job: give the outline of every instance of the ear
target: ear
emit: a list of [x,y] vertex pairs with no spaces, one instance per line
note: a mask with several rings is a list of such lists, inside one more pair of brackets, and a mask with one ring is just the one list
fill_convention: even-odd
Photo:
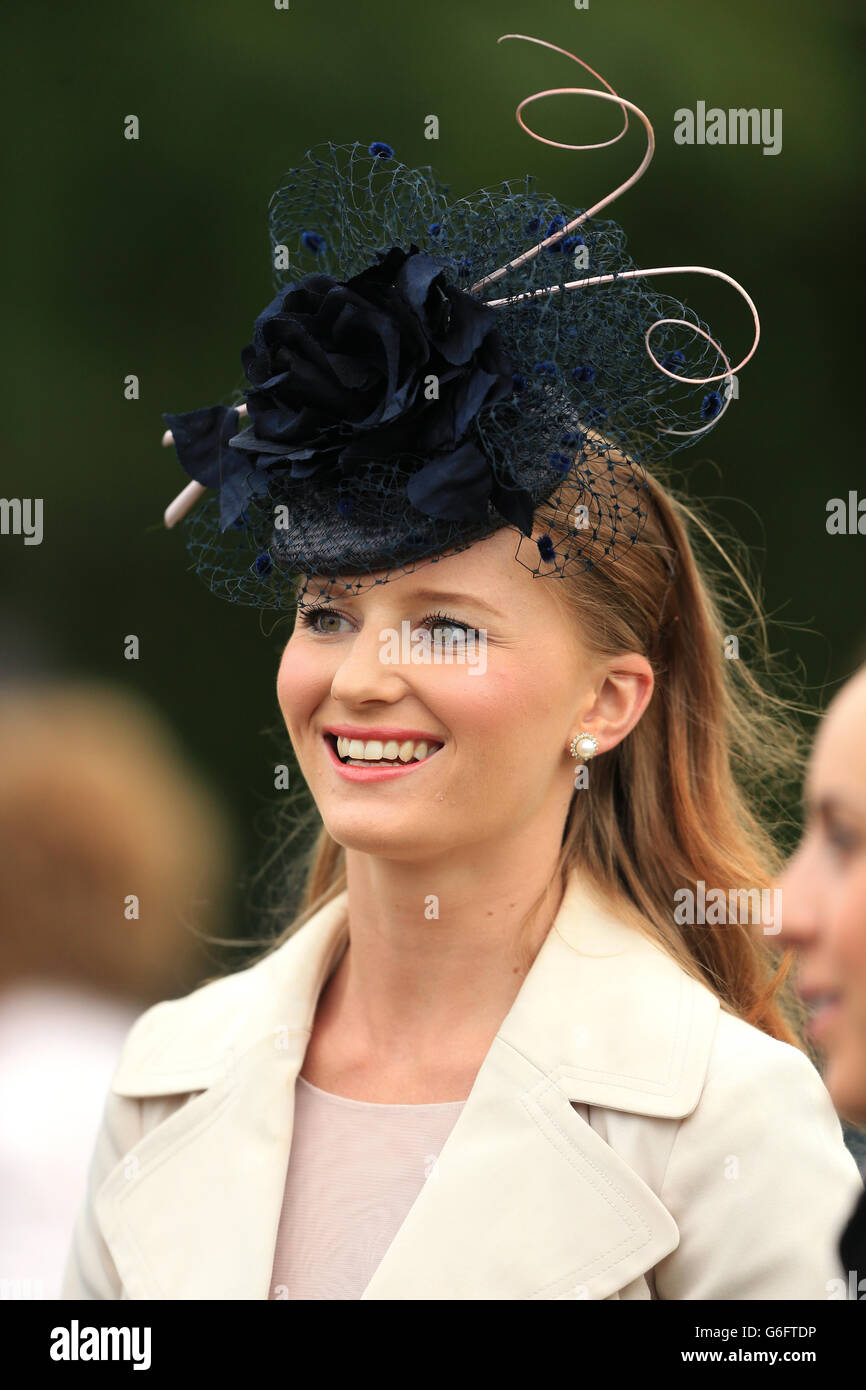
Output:
[[580,729],[594,734],[598,741],[600,753],[610,750],[625,738],[642,716],[653,694],[654,680],[652,669],[647,659],[636,653],[626,653],[612,659],[610,663],[601,673],[591,704],[584,709]]

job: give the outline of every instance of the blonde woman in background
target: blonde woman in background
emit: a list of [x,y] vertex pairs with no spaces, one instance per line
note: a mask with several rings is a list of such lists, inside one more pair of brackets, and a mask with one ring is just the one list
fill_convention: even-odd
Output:
[[189,770],[154,711],[134,696],[98,685],[59,683],[8,688],[0,697],[0,1112],[3,1118],[0,1146],[0,1284],[7,1298],[56,1298],[94,1139],[121,1044],[136,1016],[157,999],[191,989],[210,965],[198,939],[223,925],[231,855],[229,832],[220,810]]
[[[860,1126],[866,1125],[866,665],[849,680],[831,704],[815,740],[806,787],[807,824],[800,847],[782,877],[784,942],[796,948],[799,957],[798,988],[811,1010],[810,1034],[826,1060],[825,1080],[840,1116]],[[846,1274],[853,1286],[852,1297],[866,1299],[866,1199],[862,1194],[842,1234],[841,1253]]]

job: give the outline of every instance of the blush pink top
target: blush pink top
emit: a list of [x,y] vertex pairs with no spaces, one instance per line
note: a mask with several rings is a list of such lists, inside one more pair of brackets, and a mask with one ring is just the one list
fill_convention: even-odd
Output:
[[359,1300],[426,1181],[436,1181],[435,1162],[461,1111],[465,1101],[425,1104],[385,1104],[359,1101],[325,1092],[298,1076],[295,1089],[295,1109],[290,1156],[272,1271],[270,1299]]

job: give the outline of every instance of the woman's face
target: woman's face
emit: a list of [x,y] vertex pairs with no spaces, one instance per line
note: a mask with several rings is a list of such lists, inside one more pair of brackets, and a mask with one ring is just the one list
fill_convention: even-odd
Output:
[[782,941],[797,948],[800,958],[797,984],[806,1001],[816,1009],[809,1028],[826,1058],[825,1081],[839,1113],[851,1120],[866,1120],[866,669],[849,682],[832,703],[816,739],[806,786],[807,826],[801,843],[782,879]]
[[[557,846],[573,788],[573,761],[566,748],[590,710],[602,666],[583,649],[569,617],[550,589],[557,579],[536,579],[514,559],[514,533],[506,527],[475,545],[349,597],[320,597],[312,580],[278,670],[278,698],[299,764],[329,834],[343,846],[394,859],[471,859],[478,846],[538,832],[539,842]],[[595,726],[604,748],[603,720]],[[448,641],[455,642],[451,661],[447,659]],[[341,761],[347,750],[355,766]]]

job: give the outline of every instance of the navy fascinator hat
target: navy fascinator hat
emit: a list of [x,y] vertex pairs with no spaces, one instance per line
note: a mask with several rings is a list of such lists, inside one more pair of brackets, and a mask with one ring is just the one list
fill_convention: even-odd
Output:
[[[357,592],[511,526],[516,532],[515,558],[537,575],[561,574],[607,560],[639,538],[648,500],[645,467],[696,441],[718,422],[732,399],[734,374],[753,356],[759,337],[758,312],[744,289],[724,273],[695,265],[638,269],[628,260],[622,229],[596,215],[642,175],[653,156],[654,136],[648,118],[581,60],[542,40],[527,39],[581,63],[605,88],[563,88],[527,97],[516,109],[520,125],[527,104],[560,92],[598,97],[621,107],[624,136],[632,112],[648,133],[645,159],[628,181],[588,210],[564,207],[525,176],[456,200],[428,168],[406,167],[387,143],[316,146],[270,199],[269,232],[275,291],[240,356],[246,383],[233,402],[162,417],[190,483],[165,513],[167,527],[182,519],[194,567],[216,594],[267,609],[281,609],[300,597],[311,577],[334,592]],[[693,310],[649,288],[654,276],[684,271],[714,275],[737,288],[753,313],[755,332],[751,351],[734,367]]]

